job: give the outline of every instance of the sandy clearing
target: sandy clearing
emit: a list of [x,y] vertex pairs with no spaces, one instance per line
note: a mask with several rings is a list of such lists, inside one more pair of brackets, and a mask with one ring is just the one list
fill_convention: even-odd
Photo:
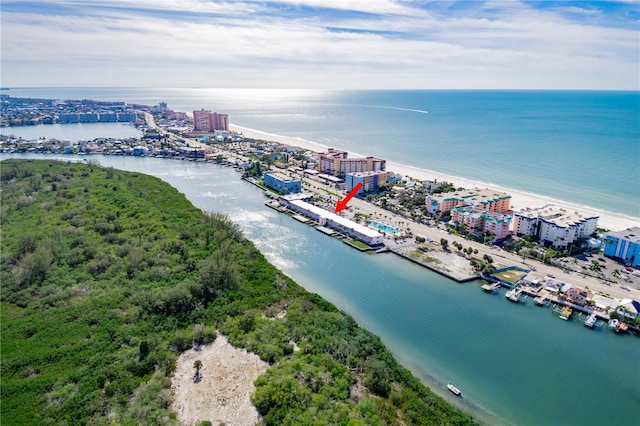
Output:
[[[172,389],[174,400],[172,407],[178,414],[178,419],[185,424],[192,425],[208,419],[215,425],[221,423],[230,426],[256,425],[260,416],[250,400],[250,395],[255,389],[253,383],[256,378],[265,372],[269,365],[256,355],[230,345],[225,336],[219,335],[213,344],[204,346],[198,351],[193,349],[186,351],[178,358],[176,371],[172,380]],[[200,360],[202,364],[201,372],[202,378],[198,383],[194,383],[194,360]]]

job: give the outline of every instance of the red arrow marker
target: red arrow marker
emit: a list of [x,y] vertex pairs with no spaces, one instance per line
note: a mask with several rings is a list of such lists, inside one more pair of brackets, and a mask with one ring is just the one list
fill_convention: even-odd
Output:
[[353,189],[343,200],[339,200],[335,208],[335,212],[337,213],[347,208],[348,203],[356,194],[362,187],[364,185],[360,182],[358,182],[356,186]]

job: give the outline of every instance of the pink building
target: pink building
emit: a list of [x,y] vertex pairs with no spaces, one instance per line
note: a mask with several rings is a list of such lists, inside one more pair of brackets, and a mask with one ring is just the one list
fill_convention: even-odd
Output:
[[512,218],[512,214],[506,214],[489,211],[469,205],[455,207],[451,209],[451,222],[458,224],[465,224],[467,232],[477,237],[481,237],[487,233],[493,235],[495,239],[505,238],[511,233],[510,230]]
[[194,130],[201,132],[213,132],[216,130],[222,130],[229,131],[228,114],[223,114],[213,113],[207,110],[202,109],[199,111],[193,111],[194,123]]
[[487,189],[479,189],[475,189],[458,191],[446,193],[435,194],[431,194],[426,197],[426,207],[428,212],[432,214],[439,214],[443,215],[447,213],[457,206],[468,205],[472,205],[482,210],[502,213],[506,213],[510,211],[510,207],[511,195],[503,192],[499,192]]

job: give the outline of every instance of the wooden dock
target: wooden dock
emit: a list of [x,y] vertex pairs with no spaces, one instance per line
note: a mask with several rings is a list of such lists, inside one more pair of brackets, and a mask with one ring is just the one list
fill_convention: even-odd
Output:
[[487,292],[493,292],[499,289],[501,285],[499,282],[495,282],[497,283],[489,284],[488,283],[483,285],[482,284],[482,289]]

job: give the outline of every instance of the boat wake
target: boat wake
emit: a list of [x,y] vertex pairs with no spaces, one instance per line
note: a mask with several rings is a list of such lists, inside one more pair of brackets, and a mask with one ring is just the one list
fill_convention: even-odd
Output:
[[388,106],[374,105],[367,105],[370,107],[375,108],[386,109],[402,111],[413,112],[423,114],[429,114],[429,111],[416,109],[405,108]]

